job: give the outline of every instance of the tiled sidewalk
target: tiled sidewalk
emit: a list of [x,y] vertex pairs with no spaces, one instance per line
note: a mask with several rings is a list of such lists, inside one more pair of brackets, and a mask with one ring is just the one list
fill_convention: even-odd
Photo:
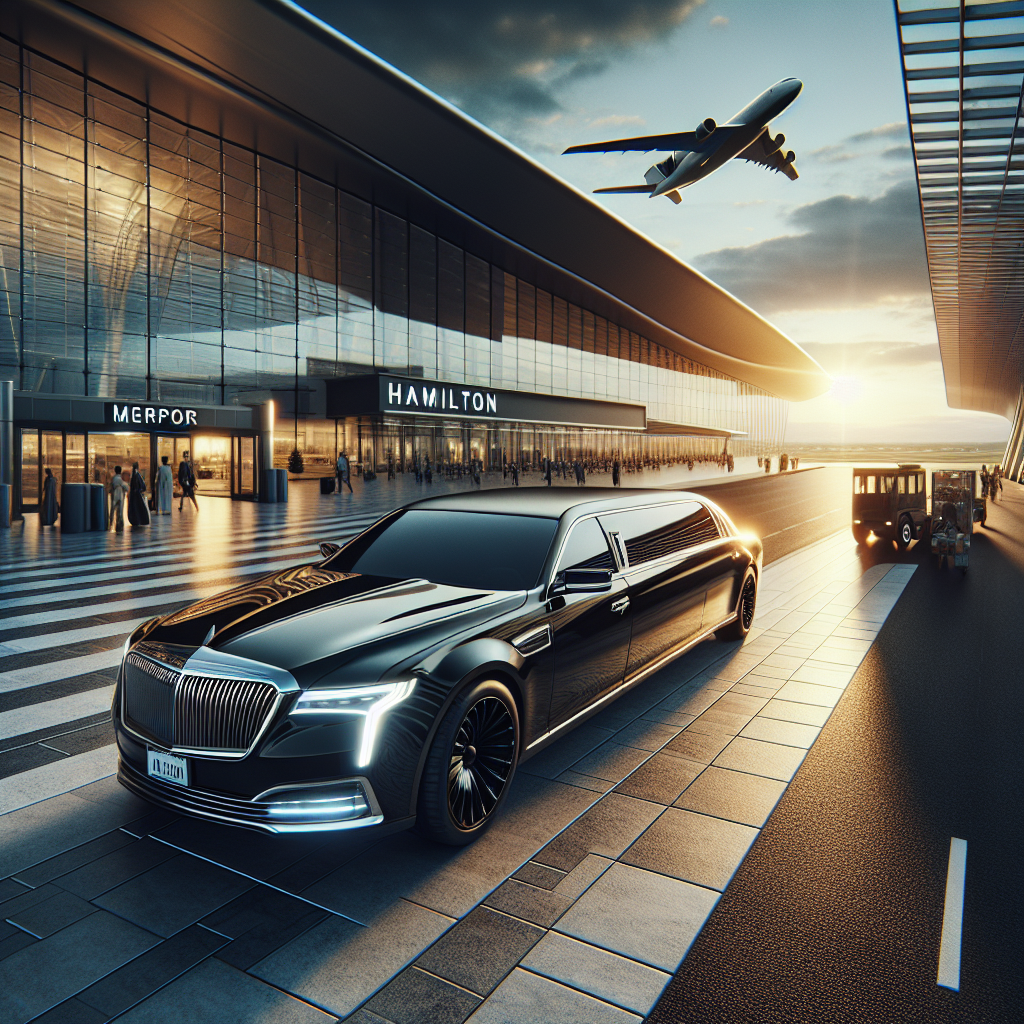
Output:
[[863,565],[847,533],[806,548],[765,569],[754,628],[744,645],[704,643],[521,767],[503,815],[480,841],[463,851],[440,848],[413,835],[274,838],[172,817],[132,798],[109,779],[0,817],[0,968],[0,1019],[80,1022],[190,1020],[328,1021],[338,1017],[364,1024],[523,1021],[636,1022],[652,1008],[800,764],[915,568],[911,565]]

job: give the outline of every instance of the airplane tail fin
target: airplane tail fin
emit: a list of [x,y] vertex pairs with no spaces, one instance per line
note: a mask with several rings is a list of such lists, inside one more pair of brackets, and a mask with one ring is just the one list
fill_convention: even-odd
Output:
[[682,200],[679,190],[675,190],[666,194],[667,196],[673,203],[677,205],[681,204]]
[[636,185],[612,187],[601,188],[594,190],[594,194],[623,193],[645,193],[647,194],[652,193],[657,184],[646,184],[644,185]]

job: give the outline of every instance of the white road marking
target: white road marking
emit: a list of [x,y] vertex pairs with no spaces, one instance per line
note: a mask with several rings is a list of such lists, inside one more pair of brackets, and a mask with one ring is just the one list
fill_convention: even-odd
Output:
[[110,685],[0,713],[0,741],[40,730],[62,725],[73,721],[109,711],[115,684]]
[[111,744],[87,752],[62,759],[52,763],[7,777],[0,793],[0,815],[70,791],[114,774],[117,769],[117,758],[116,745]]
[[950,848],[938,965],[937,984],[955,991],[960,991],[961,944],[967,846],[967,841],[953,837],[950,841]]

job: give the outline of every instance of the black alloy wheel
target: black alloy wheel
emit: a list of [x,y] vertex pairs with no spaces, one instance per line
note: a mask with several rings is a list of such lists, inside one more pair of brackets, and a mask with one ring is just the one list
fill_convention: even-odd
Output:
[[753,576],[748,576],[744,583],[740,601],[740,616],[743,626],[745,632],[749,631],[754,617],[756,596],[756,584]]
[[509,790],[519,755],[519,721],[517,705],[507,686],[497,680],[489,679],[470,684],[457,695],[441,720],[429,749],[420,785],[417,819],[417,831],[430,838],[450,845],[465,845],[479,836],[496,816]]
[[913,526],[909,518],[904,517],[899,521],[897,532],[897,545],[900,550],[906,550],[914,538]]
[[468,712],[457,732],[449,760],[447,798],[449,814],[459,828],[468,830],[479,827],[495,808],[512,771],[516,746],[514,721],[508,707],[498,697],[488,696],[478,701]]
[[744,639],[750,630],[754,618],[756,602],[757,584],[752,571],[748,571],[743,582],[737,609],[737,616],[736,620],[715,632],[718,639],[725,641]]

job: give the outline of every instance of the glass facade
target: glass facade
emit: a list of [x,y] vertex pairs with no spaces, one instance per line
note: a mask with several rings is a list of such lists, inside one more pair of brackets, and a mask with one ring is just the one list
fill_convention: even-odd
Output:
[[[309,467],[328,466],[341,445],[360,451],[365,431],[372,452],[387,450],[387,438],[416,429],[413,424],[326,419],[322,398],[326,378],[381,372],[540,393],[646,404],[648,420],[741,432],[730,450],[752,455],[776,451],[784,433],[787,402],[688,359],[614,322],[539,288],[405,219],[303,171],[189,126],[0,36],[0,375],[23,391],[204,404],[258,404],[271,396],[278,400],[276,464],[284,465],[293,446],[306,453]],[[648,435],[645,451],[695,443]],[[607,448],[613,434],[588,433],[588,443]],[[558,445],[557,430],[547,430],[540,451]],[[520,425],[506,424],[507,449]],[[463,448],[468,427],[451,431]],[[218,475],[228,462],[217,452]]]

